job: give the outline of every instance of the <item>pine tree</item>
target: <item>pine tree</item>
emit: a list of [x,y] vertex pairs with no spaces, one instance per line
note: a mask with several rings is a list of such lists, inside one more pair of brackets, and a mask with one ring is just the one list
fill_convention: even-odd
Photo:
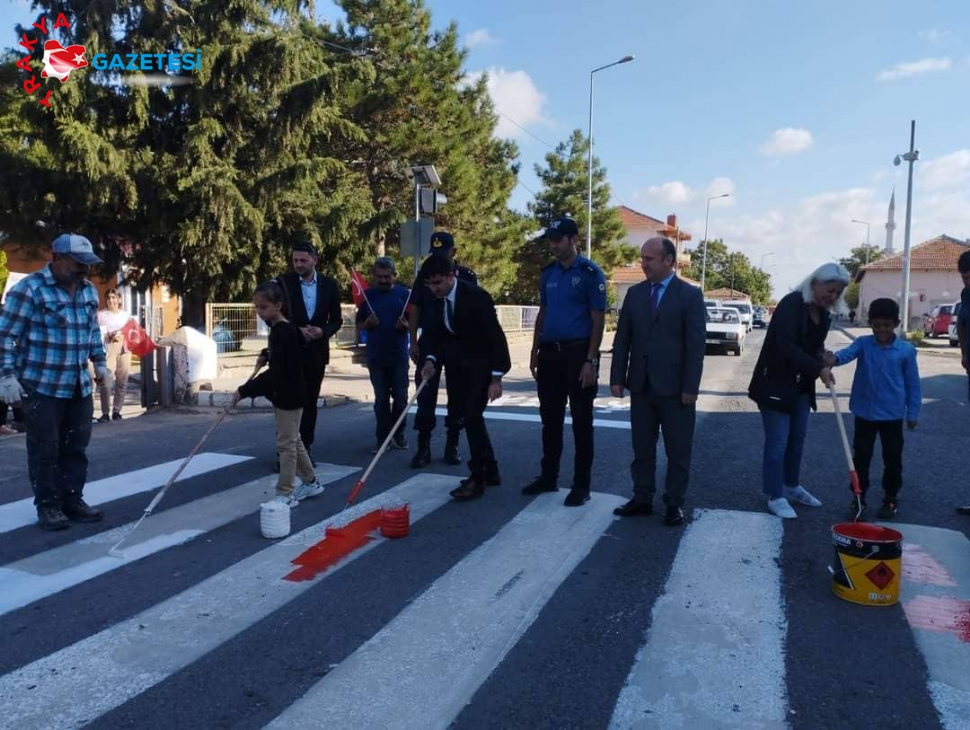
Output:
[[[576,220],[581,240],[585,241],[587,218],[588,169],[587,164],[588,142],[579,130],[575,130],[567,141],[561,143],[545,157],[546,166],[536,165],[535,170],[543,186],[536,198],[528,207],[533,219],[533,230],[544,226],[559,216],[569,215]],[[592,257],[608,278],[615,267],[624,265],[637,258],[636,248],[618,242],[625,230],[616,208],[610,205],[610,188],[606,180],[606,170],[594,156],[593,163],[592,226],[593,236]],[[521,303],[534,303],[538,301],[539,269],[549,261],[548,247],[543,241],[530,241],[520,248],[517,257],[519,268],[516,285],[516,295]]]
[[335,42],[362,54],[362,62],[370,65],[374,73],[348,88],[346,115],[365,132],[362,140],[352,140],[342,155],[366,182],[374,215],[362,226],[362,233],[371,239],[373,254],[398,253],[399,225],[414,216],[414,192],[405,172],[412,165],[433,164],[442,179],[441,190],[448,202],[437,210],[436,226],[454,233],[459,259],[476,270],[484,287],[498,295],[516,278],[510,250],[518,245],[519,230],[508,222],[507,202],[516,181],[518,149],[513,143],[492,138],[497,120],[483,77],[471,82],[464,67],[467,53],[459,47],[458,29],[453,24],[441,32],[432,30],[430,13],[419,0],[341,0],[347,19],[335,35]]

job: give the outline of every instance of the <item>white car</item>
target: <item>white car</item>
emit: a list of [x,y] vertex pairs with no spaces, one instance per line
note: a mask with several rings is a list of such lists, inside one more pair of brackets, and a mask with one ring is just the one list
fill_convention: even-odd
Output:
[[738,311],[740,316],[740,320],[745,327],[747,332],[751,332],[753,328],[753,315],[754,313],[752,304],[748,301],[729,301],[720,301],[721,307],[726,307],[734,309]]
[[726,352],[732,351],[738,356],[742,355],[747,330],[740,318],[740,314],[736,309],[724,307],[718,308],[707,307],[706,312],[707,318],[705,344],[714,347],[722,347]]
[[948,328],[949,345],[952,347],[959,347],[959,342],[956,327],[962,303],[958,302],[953,307],[951,321]]

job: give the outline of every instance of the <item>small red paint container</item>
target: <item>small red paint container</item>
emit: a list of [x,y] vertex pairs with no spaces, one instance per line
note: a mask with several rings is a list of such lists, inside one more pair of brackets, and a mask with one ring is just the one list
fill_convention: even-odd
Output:
[[383,537],[390,538],[402,538],[407,536],[409,532],[410,516],[410,511],[408,502],[397,505],[381,507],[380,524],[380,532]]

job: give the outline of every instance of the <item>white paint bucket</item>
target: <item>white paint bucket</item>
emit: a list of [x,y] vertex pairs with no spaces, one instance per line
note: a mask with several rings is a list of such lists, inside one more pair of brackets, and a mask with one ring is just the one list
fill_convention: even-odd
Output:
[[271,539],[286,537],[290,532],[290,506],[282,502],[271,501],[261,504],[260,521],[260,526],[263,537]]

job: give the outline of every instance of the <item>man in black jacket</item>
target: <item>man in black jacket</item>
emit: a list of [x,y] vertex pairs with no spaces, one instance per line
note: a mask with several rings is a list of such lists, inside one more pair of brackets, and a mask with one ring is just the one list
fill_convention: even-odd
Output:
[[286,317],[298,327],[303,339],[302,362],[307,395],[300,426],[300,436],[312,461],[315,465],[310,449],[314,441],[317,412],[317,402],[329,357],[329,340],[342,326],[342,317],[338,286],[335,280],[316,271],[318,257],[315,248],[309,243],[301,243],[292,246],[291,259],[293,270],[277,278],[285,292],[288,312]]
[[[453,402],[457,401],[452,374],[452,345],[446,343],[445,348],[436,362],[436,371],[418,397],[414,428],[418,433],[417,449],[411,463],[411,468],[423,468],[431,462],[430,438],[436,426],[435,413],[442,369],[447,373],[448,406],[445,420],[446,440],[443,458],[446,464],[455,465],[462,463],[458,445],[463,425]],[[411,303],[411,313],[409,317],[410,337],[410,356],[416,366],[420,365],[419,360],[420,344],[418,333],[419,327],[422,335],[430,329],[434,320],[435,299],[419,275],[412,288]],[[455,262],[455,243],[452,235],[444,231],[437,231],[432,234],[430,241],[431,256],[443,257],[453,268],[457,279],[478,286],[477,276],[472,270]],[[489,474],[490,483],[500,480],[494,468]],[[421,375],[419,366],[415,381],[416,386],[420,384]]]
[[[502,396],[502,376],[512,368],[507,341],[498,320],[493,300],[485,290],[456,279],[452,263],[441,257],[431,256],[422,266],[420,276],[436,298],[435,320],[421,340],[422,378],[429,379],[435,374],[436,362],[449,344],[454,344],[454,374],[459,412],[464,421],[471,457],[470,464],[471,476],[450,494],[459,502],[483,496],[490,462],[498,470],[483,415],[487,403]],[[454,376],[449,370],[449,380]]]

